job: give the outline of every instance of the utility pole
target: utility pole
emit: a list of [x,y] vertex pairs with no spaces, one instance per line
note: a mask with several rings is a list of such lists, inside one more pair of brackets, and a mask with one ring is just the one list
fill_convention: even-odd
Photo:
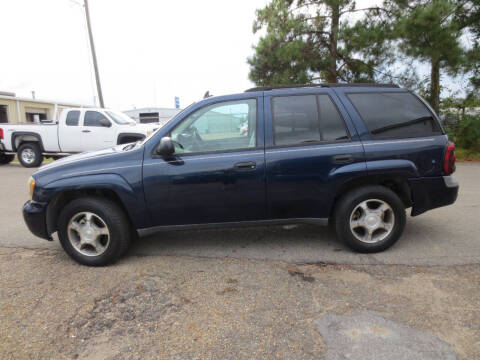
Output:
[[95,74],[97,90],[98,95],[101,109],[105,107],[104,104],[101,86],[98,67],[95,50],[93,36],[92,34],[90,18],[88,4],[88,0],[84,0],[85,12],[89,37],[89,39],[92,55]]

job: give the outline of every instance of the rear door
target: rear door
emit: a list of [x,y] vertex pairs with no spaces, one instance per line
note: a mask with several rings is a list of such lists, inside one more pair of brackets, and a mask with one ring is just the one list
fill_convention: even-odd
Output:
[[106,117],[103,113],[93,110],[87,110],[84,114],[82,133],[82,151],[92,151],[107,148],[116,145],[115,136],[116,132],[112,127],[112,121]]
[[266,153],[267,193],[269,209],[269,218],[274,219],[283,219],[308,218],[324,220],[330,216],[330,211],[336,192],[345,181],[365,174],[365,164],[363,147],[347,113],[331,88],[294,91],[279,90],[268,93],[265,97],[266,128]]
[[59,137],[58,141],[60,148],[62,152],[81,152],[83,148],[82,145],[82,129],[80,121],[81,115],[81,110],[71,110],[67,112],[65,119],[65,123],[59,123]]

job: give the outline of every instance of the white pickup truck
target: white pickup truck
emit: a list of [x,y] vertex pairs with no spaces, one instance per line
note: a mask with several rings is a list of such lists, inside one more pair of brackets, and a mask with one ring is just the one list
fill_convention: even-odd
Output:
[[0,165],[12,162],[16,153],[21,164],[25,167],[38,167],[42,162],[44,157],[51,157],[55,159],[59,157],[81,152],[97,150],[121,144],[142,140],[158,128],[160,124],[138,124],[126,115],[118,111],[94,108],[69,108],[62,111],[58,122],[35,124],[0,124]]

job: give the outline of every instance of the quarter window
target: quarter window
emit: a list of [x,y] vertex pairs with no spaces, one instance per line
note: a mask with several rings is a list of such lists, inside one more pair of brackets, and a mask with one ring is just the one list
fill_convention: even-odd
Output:
[[78,126],[80,114],[80,111],[69,111],[67,114],[66,121],[66,125],[69,126]]
[[247,100],[223,102],[207,106],[198,110],[183,120],[171,133],[171,137],[174,141],[176,153],[196,153],[201,152],[224,151],[239,149],[253,148],[256,147],[256,132],[257,120],[256,99],[247,99]]
[[97,111],[86,111],[84,119],[84,126],[102,127],[101,120],[101,119],[105,119],[109,121],[103,114]]
[[303,95],[299,96],[286,96],[274,97],[272,100],[274,140],[275,145],[289,145],[304,144],[313,142],[334,141],[344,140],[349,138],[343,120],[337,110],[331,99],[328,95]]
[[384,93],[365,93],[349,94],[348,97],[359,113],[370,132],[376,138],[403,138],[427,136],[443,133],[438,123],[426,106],[414,95],[410,93],[398,93],[386,92]]

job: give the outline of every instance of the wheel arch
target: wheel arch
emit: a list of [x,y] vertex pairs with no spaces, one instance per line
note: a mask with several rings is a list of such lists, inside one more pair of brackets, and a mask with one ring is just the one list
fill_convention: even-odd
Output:
[[334,213],[335,205],[337,204],[339,199],[345,194],[357,188],[372,185],[378,185],[383,186],[393,191],[399,197],[406,208],[412,207],[413,203],[411,189],[406,177],[399,175],[393,175],[369,175],[349,180],[343,183],[338,189],[335,196],[332,208],[330,212],[331,217]]
[[32,132],[28,132],[22,131],[20,132],[16,132],[12,133],[11,137],[11,141],[12,151],[16,152],[21,145],[22,144],[28,142],[38,142],[39,145],[42,152],[44,152],[45,151],[41,137],[39,134]]
[[114,201],[125,213],[130,222],[132,229],[137,229],[141,227],[145,227],[145,222],[150,219],[143,200],[143,193],[136,195],[134,191],[131,187],[120,175],[114,174],[104,174],[100,175],[94,175],[74,177],[55,181],[51,183],[46,187],[44,196],[49,198],[46,218],[48,234],[51,234],[57,230],[57,223],[60,212],[68,203],[77,198],[89,196],[104,198]]

